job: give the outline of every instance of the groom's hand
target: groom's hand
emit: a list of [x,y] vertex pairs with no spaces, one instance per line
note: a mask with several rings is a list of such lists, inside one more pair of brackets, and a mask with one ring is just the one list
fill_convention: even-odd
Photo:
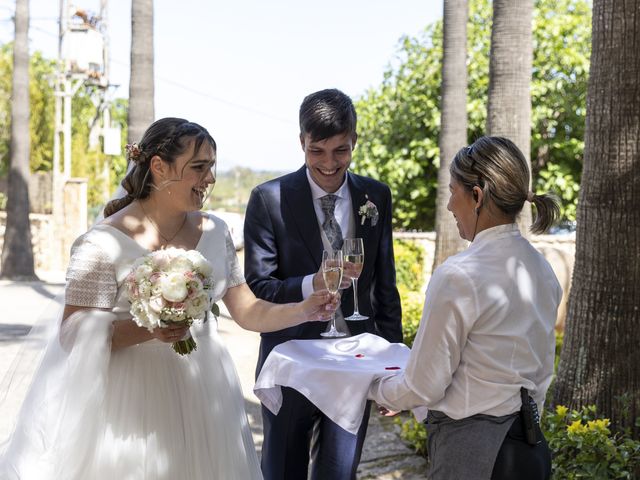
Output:
[[354,263],[345,261],[343,265],[343,275],[341,284],[340,288],[343,289],[349,288],[352,284],[352,279],[358,277],[358,272],[356,268]]
[[[353,263],[349,262],[344,262],[343,270],[343,274],[341,282],[339,289],[342,290],[349,288],[351,286],[352,280],[357,274]],[[325,289],[324,277],[323,276],[322,268],[320,268],[319,271],[314,274],[313,281],[313,285],[314,291],[317,291]]]

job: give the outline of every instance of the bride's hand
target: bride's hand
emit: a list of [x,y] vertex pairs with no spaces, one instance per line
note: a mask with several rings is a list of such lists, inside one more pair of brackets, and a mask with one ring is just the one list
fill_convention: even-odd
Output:
[[152,337],[166,343],[174,343],[179,341],[184,338],[189,329],[189,327],[185,325],[168,325],[167,327],[159,328],[155,328],[151,333]]
[[308,321],[325,321],[330,320],[333,314],[338,307],[340,300],[340,294],[338,293],[332,295],[326,290],[319,290],[312,294],[300,304],[303,311],[305,319]]

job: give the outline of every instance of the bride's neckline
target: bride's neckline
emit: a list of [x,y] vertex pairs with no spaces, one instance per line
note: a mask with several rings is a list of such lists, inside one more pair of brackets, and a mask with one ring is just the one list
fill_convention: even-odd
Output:
[[[127,233],[120,229],[108,223],[99,223],[93,228],[100,227],[107,227],[112,230],[113,230],[133,243],[141,249],[147,252],[151,252],[156,251],[162,249],[152,250],[143,246]],[[201,230],[200,235],[196,244],[191,250],[198,250],[203,239],[204,235],[207,230],[207,224],[210,220],[209,216],[205,214],[202,218],[201,223]],[[166,247],[172,247],[170,245]]]

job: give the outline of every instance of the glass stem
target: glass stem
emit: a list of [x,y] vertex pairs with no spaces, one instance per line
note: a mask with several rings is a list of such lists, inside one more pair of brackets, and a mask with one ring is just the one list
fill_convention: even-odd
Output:
[[354,313],[359,315],[358,300],[357,283],[358,279],[353,277],[352,281],[354,296]]

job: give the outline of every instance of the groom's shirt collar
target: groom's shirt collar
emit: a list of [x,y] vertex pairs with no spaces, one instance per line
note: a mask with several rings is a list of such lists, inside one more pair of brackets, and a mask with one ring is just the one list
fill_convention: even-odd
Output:
[[[326,192],[319,186],[315,183],[311,176],[308,168],[305,169],[307,177],[311,190],[313,200],[317,200],[329,194],[330,193]],[[348,173],[346,171],[344,180],[339,189],[335,192],[333,194],[337,196],[341,199],[346,199],[350,198],[350,194],[348,188],[348,180],[347,182]]]

